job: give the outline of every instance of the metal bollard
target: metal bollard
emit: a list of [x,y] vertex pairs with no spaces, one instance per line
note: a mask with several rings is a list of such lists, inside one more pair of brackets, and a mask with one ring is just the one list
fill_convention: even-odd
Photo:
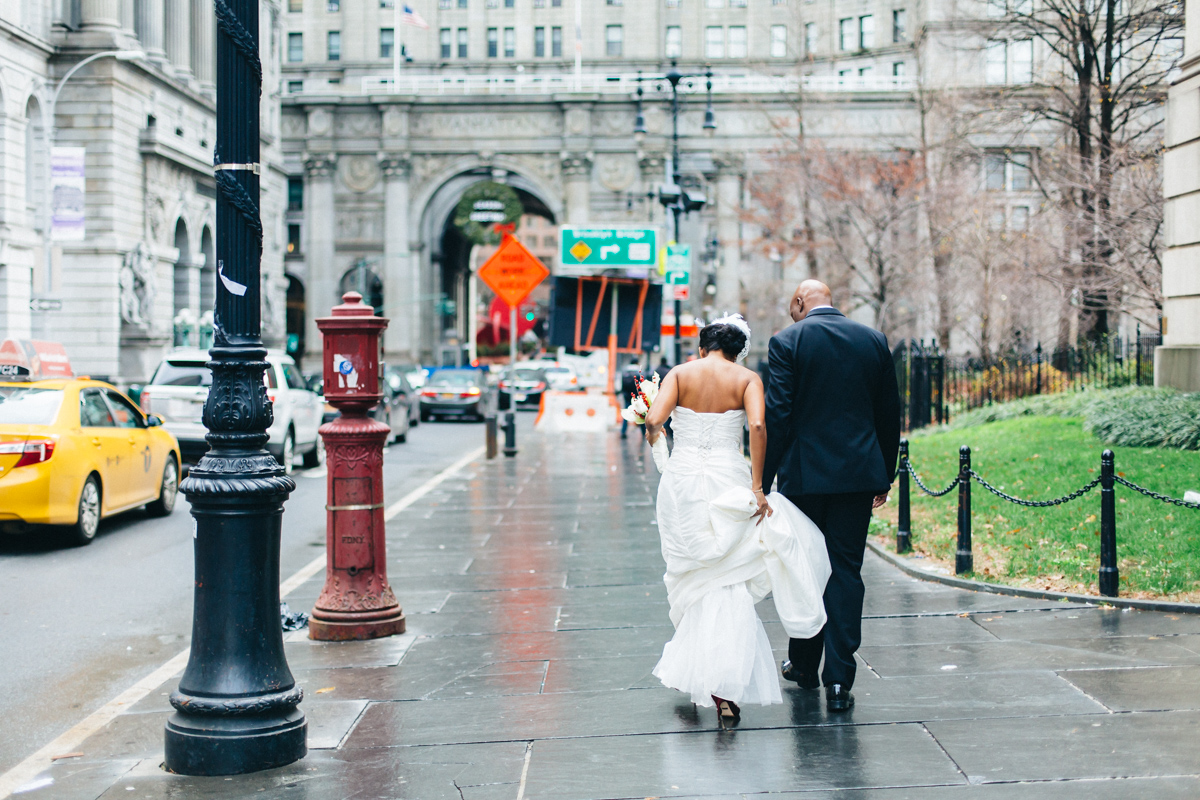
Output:
[[498,423],[496,413],[490,411],[485,418],[485,430],[486,458],[489,460],[496,458],[498,451]]
[[909,444],[907,439],[901,439],[900,446],[899,483],[899,499],[898,526],[896,542],[896,553],[906,553],[911,551],[910,491],[909,474]]
[[1119,570],[1117,565],[1115,503],[1115,458],[1112,450],[1106,450],[1102,453],[1101,466],[1101,511],[1099,589],[1101,596],[1114,597],[1119,596]]
[[516,437],[516,417],[515,412],[510,410],[506,414],[504,429],[505,438],[503,452],[506,457],[512,457],[517,454]]
[[965,574],[973,571],[973,562],[971,532],[971,452],[969,446],[961,446],[960,451],[959,496],[958,521],[958,533],[956,559],[956,574]]

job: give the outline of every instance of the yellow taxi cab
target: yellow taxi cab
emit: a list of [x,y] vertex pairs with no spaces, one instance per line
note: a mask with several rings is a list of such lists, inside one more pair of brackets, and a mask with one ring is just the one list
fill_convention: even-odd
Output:
[[174,509],[180,474],[180,450],[175,438],[155,415],[145,415],[130,399],[107,383],[83,378],[66,378],[23,382],[0,382],[0,531],[23,532],[30,525],[68,525],[70,539],[78,546],[91,543],[102,518],[144,505],[152,516],[167,516]]

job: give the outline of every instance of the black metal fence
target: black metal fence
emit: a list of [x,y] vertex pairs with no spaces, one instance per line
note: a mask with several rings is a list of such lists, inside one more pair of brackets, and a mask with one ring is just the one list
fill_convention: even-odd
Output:
[[953,416],[991,404],[1030,396],[1096,388],[1112,388],[1133,385],[1154,385],[1154,350],[1161,342],[1161,334],[1142,335],[1139,331],[1135,337],[1111,337],[1073,347],[1046,351],[1039,342],[1031,351],[1013,350],[1005,354],[981,356],[954,356],[941,353],[936,342],[902,341],[893,352],[903,406],[903,420],[908,430],[949,422]]
[[944,489],[930,489],[913,468],[909,454],[909,443],[905,438],[901,443],[899,471],[899,501],[896,546],[898,554],[911,551],[911,517],[910,478],[922,493],[935,498],[947,495],[958,488],[957,541],[955,564],[956,575],[973,572],[971,491],[973,481],[1005,501],[1027,507],[1046,507],[1062,505],[1077,500],[1099,486],[1101,490],[1100,565],[1098,577],[1099,594],[1115,598],[1119,593],[1115,491],[1118,484],[1157,501],[1192,510],[1200,510],[1200,504],[1164,495],[1142,487],[1116,473],[1114,452],[1106,450],[1101,454],[1100,475],[1066,496],[1049,500],[1029,500],[1010,495],[988,482],[972,468],[970,447],[960,447],[959,473]]

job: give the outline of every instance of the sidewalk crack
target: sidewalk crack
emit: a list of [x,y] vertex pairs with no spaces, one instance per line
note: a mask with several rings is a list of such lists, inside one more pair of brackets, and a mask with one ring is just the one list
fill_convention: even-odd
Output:
[[973,784],[970,778],[937,738],[923,721],[921,727],[951,763],[963,778],[969,786]]

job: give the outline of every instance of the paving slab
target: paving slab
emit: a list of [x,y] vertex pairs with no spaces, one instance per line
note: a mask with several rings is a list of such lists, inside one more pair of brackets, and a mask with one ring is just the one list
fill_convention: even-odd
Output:
[[[253,775],[197,779],[162,772],[162,733],[175,676],[84,743],[85,756],[57,762],[22,798],[270,798],[393,800],[575,800],[628,798],[845,800],[1190,799],[1200,794],[1200,616],[1110,609],[973,592],[916,580],[869,553],[863,567],[867,590],[856,707],[847,714],[828,714],[820,694],[784,683],[782,705],[746,708],[737,726],[720,725],[715,713],[660,685],[651,672],[671,634],[654,506],[657,475],[639,444],[605,435],[523,438],[519,458],[472,464],[400,513],[387,528],[390,580],[409,618],[406,635],[368,642],[313,643],[303,630],[285,635],[285,649],[309,719],[309,756],[294,765]],[[777,659],[785,657],[787,638],[769,599],[758,607]],[[308,611],[321,589],[324,575],[315,575],[286,598],[293,609]]]

